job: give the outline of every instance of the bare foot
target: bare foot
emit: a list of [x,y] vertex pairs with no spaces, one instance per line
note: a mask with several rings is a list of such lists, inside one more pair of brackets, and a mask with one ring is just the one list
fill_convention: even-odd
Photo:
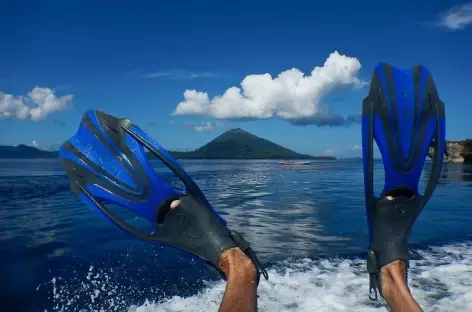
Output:
[[[257,272],[253,263],[240,248],[236,247],[224,251],[220,256],[218,266],[221,271],[227,276],[227,283],[221,305],[220,304],[219,312],[257,312]],[[180,205],[180,200],[173,200],[170,205],[170,210],[175,209]]]
[[180,200],[175,200],[171,202],[170,207],[172,209],[174,209],[178,207],[180,203]]

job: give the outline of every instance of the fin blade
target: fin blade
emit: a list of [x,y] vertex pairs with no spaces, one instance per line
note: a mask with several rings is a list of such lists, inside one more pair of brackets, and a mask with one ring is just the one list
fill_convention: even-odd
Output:
[[[118,118],[96,110],[89,110],[84,115],[77,131],[71,138],[62,145],[59,151],[59,157],[69,177],[71,188],[85,204],[97,211],[109,221],[123,230],[143,239],[156,240],[129,225],[122,222],[117,215],[107,208],[107,204],[114,204],[128,209],[147,219],[152,225],[156,224],[159,211],[172,200],[189,193],[204,202],[225,226],[227,222],[214,210],[196,184],[171,155],[158,143],[136,125],[124,118]],[[154,170],[146,154],[147,149],[158,156],[162,162],[176,174],[185,185],[187,190],[177,190],[166,184]]]
[[[443,125],[444,115],[444,104],[439,100],[434,82],[428,70],[424,66],[419,66],[406,70],[401,70],[384,63],[380,63],[375,68],[368,97],[364,101],[363,136],[363,143],[369,149],[368,144],[364,141],[370,139],[366,136],[371,122],[373,127],[371,136],[379,148],[383,161],[385,172],[385,184],[382,194],[400,186],[409,189],[419,196],[418,185],[422,170],[431,141],[437,132],[442,133],[439,137],[444,137],[444,129]],[[372,112],[366,112],[366,105],[372,105]]]
[[[116,126],[125,121],[98,111],[91,110],[86,112],[76,133],[60,147],[59,154],[61,161],[67,172],[72,185],[78,182],[92,196],[99,202],[114,204],[127,208],[153,222],[160,206],[170,198],[181,195],[165,183],[154,171],[146,156],[144,148],[137,144],[131,145],[128,136],[124,131],[120,131]],[[79,197],[84,193],[78,187],[72,187]]]

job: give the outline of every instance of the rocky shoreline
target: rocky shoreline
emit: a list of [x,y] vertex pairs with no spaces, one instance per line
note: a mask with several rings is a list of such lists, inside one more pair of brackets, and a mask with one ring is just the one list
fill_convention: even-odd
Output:
[[[446,147],[444,161],[446,163],[472,163],[472,139],[468,139],[463,141],[446,141]],[[434,153],[434,142],[429,150],[428,155],[430,157],[432,157]]]

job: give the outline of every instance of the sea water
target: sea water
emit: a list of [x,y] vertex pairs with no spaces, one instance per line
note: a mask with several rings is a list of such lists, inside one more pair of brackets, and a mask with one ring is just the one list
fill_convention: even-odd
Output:
[[[196,258],[177,250],[136,240],[103,220],[78,200],[69,188],[67,178],[57,160],[2,160],[0,164],[0,311],[217,311],[225,286],[219,275]],[[214,206],[228,222],[229,227],[239,231],[252,243],[260,258],[267,265],[270,276],[268,281],[262,279],[258,289],[259,311],[387,311],[384,301],[372,302],[368,299],[368,275],[366,271],[367,228],[364,205],[362,163],[358,161],[318,161],[306,166],[279,166],[277,161],[205,161],[183,160],[182,164],[202,189]],[[409,273],[409,284],[415,297],[426,311],[472,311],[472,167],[461,165],[445,165],[437,189],[415,224],[410,241],[412,256]],[[375,165],[375,186],[378,193],[383,184],[382,164],[378,161]],[[424,188],[430,173],[430,164],[426,164],[419,188]],[[156,170],[166,175],[160,164],[156,163]]]

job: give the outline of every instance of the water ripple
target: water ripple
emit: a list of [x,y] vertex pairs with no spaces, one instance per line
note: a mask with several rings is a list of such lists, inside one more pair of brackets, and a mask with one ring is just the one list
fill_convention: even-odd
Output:
[[[171,248],[137,241],[106,222],[81,203],[69,189],[67,178],[57,160],[43,161],[0,161],[0,300],[7,311],[40,310],[47,308],[57,311],[92,310],[112,305],[119,310],[145,311],[144,300],[164,302],[158,305],[149,303],[149,311],[192,311],[215,306],[223,289],[217,274],[195,258]],[[309,305],[334,311],[357,305],[358,311],[376,309],[353,295],[352,289],[365,284],[365,276],[358,273],[358,260],[345,263],[337,258],[355,257],[364,253],[367,247],[367,230],[364,210],[362,162],[320,161],[309,166],[293,167],[279,166],[275,161],[183,161],[183,165],[231,227],[242,232],[259,253],[262,260],[270,264],[273,271],[273,278],[261,288],[261,311],[305,311]],[[445,251],[421,251],[424,246],[456,243],[472,239],[471,227],[472,221],[472,166],[446,165],[435,194],[420,216],[412,232],[411,243],[417,250],[417,271],[411,273],[418,278],[412,284],[423,303],[433,311],[446,306],[467,309],[466,297],[471,295],[439,274],[453,274],[450,278],[462,278],[458,272],[471,280],[470,263],[451,257],[451,268],[442,263],[438,268],[428,260],[434,255],[446,255]],[[305,297],[329,296],[325,289],[332,289],[329,293],[346,296],[342,302],[310,301]],[[377,194],[381,191],[383,180],[381,162],[375,164],[375,185]],[[430,173],[430,165],[426,165],[420,187],[424,188]],[[173,178],[156,162],[156,170],[167,179]],[[92,265],[98,277],[88,281],[87,276]],[[455,254],[459,247],[444,247],[447,252]],[[329,276],[339,276],[330,285]],[[176,294],[187,299],[169,299]],[[282,292],[290,294],[290,298],[281,296]],[[325,254],[326,261],[316,259]],[[190,302],[196,304],[179,309]],[[24,301],[25,296],[31,299],[29,303]],[[198,295],[201,291],[209,297]]]

